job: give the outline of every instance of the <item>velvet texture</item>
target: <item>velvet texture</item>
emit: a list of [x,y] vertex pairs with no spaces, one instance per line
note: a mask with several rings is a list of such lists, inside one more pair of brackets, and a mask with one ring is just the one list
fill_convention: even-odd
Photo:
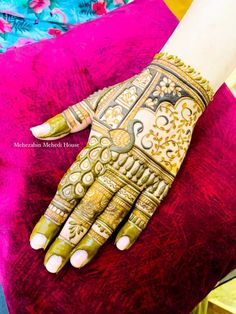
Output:
[[118,251],[113,244],[114,236],[101,250],[97,257],[87,266],[80,270],[68,266],[57,275],[48,274],[43,265],[44,253],[31,250],[28,239],[33,227],[48,205],[56,190],[57,183],[87,141],[88,130],[53,143],[79,143],[80,148],[16,148],[13,143],[43,143],[33,138],[29,129],[100,88],[119,82],[137,73],[150,62],[154,54],[159,51],[177,24],[176,20],[161,0],[137,0],[136,1],[94,21],[79,26],[58,38],[9,51],[0,56],[1,71],[0,90],[1,118],[1,171],[0,175],[1,207],[0,237],[1,243],[1,277],[10,313],[159,313],[188,313],[213,287],[220,279],[236,266],[235,249],[236,219],[235,180],[236,127],[235,118],[236,114],[235,99],[226,87],[222,87],[196,127],[189,153],[168,196],[137,243],[127,252]]

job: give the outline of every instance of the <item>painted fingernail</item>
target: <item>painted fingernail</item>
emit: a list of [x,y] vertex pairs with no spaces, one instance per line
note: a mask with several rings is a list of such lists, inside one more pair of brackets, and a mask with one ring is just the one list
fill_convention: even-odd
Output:
[[128,236],[122,236],[116,243],[117,248],[120,250],[124,250],[129,246],[130,242],[130,240]]
[[46,236],[42,234],[36,233],[38,234],[36,234],[31,238],[30,243],[31,247],[36,250],[43,248],[44,248],[47,240]]
[[82,267],[87,260],[88,258],[88,253],[84,250],[78,250],[70,257],[70,261],[72,265],[73,266],[77,268],[78,268]]
[[46,264],[45,265],[45,266],[48,271],[48,272],[52,273],[56,273],[61,265],[62,263],[62,257],[57,255],[52,255],[48,260]]
[[43,124],[30,128],[31,131],[35,137],[39,137],[46,136],[49,132],[50,134],[51,128],[49,123],[43,123]]

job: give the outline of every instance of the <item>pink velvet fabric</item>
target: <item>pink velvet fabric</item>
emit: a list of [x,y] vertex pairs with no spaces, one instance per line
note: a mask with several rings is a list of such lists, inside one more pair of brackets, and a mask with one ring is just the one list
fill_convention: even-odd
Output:
[[0,88],[1,122],[1,170],[0,177],[1,207],[0,238],[1,242],[0,261],[1,278],[10,313],[115,313],[188,313],[211,289],[225,275],[236,266],[235,250],[236,218],[235,178],[236,128],[235,118],[236,114],[235,99],[226,87],[222,87],[196,127],[189,153],[170,193],[142,236],[132,249],[126,252],[119,252],[113,244],[114,237],[104,246],[92,263],[80,270],[68,266],[58,275],[48,274],[43,265],[44,252],[32,251],[28,240],[33,227],[49,203],[56,190],[56,185],[79,151],[85,145],[88,135],[88,130],[61,140],[56,143],[79,143],[81,148],[15,148],[14,143],[42,143],[32,137],[29,129],[100,88],[119,82],[137,73],[150,62],[153,56],[163,45],[177,25],[177,21],[161,0],[136,0],[136,1],[94,21],[79,26],[60,37],[10,51],[0,56],[1,73]]

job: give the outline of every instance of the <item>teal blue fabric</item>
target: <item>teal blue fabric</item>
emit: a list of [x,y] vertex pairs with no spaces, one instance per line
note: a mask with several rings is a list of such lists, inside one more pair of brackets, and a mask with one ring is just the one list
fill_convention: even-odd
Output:
[[4,296],[3,290],[1,284],[0,287],[0,313],[3,314],[7,314],[9,313],[7,307]]
[[103,15],[129,1],[127,0],[0,0],[0,52],[3,52],[12,47],[18,47],[45,39],[55,37],[65,32],[76,24],[88,21]]

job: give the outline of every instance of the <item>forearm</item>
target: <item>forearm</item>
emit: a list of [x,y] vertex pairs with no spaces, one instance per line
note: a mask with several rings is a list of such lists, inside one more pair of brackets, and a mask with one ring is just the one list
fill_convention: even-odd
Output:
[[236,0],[195,0],[184,17],[161,51],[180,57],[185,63],[190,65],[202,74],[209,82],[214,91],[216,92],[236,66],[236,31],[235,33],[236,25],[235,13],[236,11]]

